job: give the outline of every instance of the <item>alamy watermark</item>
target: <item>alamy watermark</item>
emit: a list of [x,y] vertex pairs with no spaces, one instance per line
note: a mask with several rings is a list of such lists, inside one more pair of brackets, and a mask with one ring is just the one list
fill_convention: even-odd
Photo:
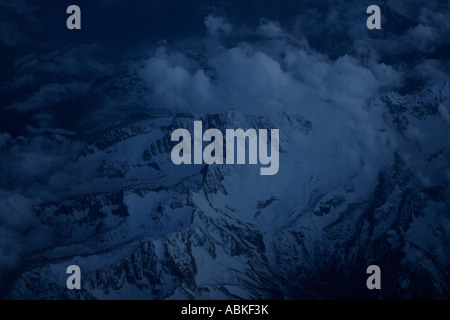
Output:
[[[265,167],[260,168],[260,175],[276,175],[279,169],[279,129],[270,129],[270,154],[268,149],[269,139],[267,129],[259,129],[258,132],[254,129],[249,129],[245,131],[242,129],[226,129],[225,138],[226,147],[223,146],[223,135],[220,130],[213,128],[206,130],[203,134],[203,125],[202,121],[194,121],[194,128],[193,149],[192,144],[191,133],[186,129],[176,129],[171,136],[171,141],[181,141],[172,148],[171,156],[172,162],[177,165],[184,164],[200,164],[204,163],[209,165],[216,164],[235,164],[235,154],[236,156],[236,164],[246,164],[246,150],[248,150],[248,164],[258,164],[258,162]],[[204,149],[203,142],[210,142]],[[248,149],[246,142],[248,139]]]

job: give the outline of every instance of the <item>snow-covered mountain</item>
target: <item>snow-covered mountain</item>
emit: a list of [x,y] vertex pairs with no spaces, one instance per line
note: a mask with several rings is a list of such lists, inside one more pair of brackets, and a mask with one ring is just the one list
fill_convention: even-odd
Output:
[[[85,145],[74,162],[93,170],[92,191],[51,203],[42,203],[34,208],[43,223],[36,228],[47,228],[54,238],[53,245],[27,255],[18,270],[10,275],[0,294],[5,299],[248,299],[341,298],[449,298],[450,286],[450,196],[447,182],[450,177],[449,113],[450,84],[447,82],[405,95],[395,92],[387,92],[372,100],[364,109],[369,116],[380,120],[368,127],[364,124],[299,113],[280,113],[270,118],[231,111],[209,115],[187,114],[150,118],[88,137],[50,133],[38,133],[62,141],[75,140]],[[202,120],[204,128],[280,128],[280,170],[276,176],[260,176],[258,165],[174,165],[169,157],[175,143],[170,141],[170,133],[177,128],[192,130],[193,120]],[[366,268],[373,263],[379,265],[382,273],[382,291],[369,291],[366,287]],[[73,264],[81,266],[83,289],[70,291],[66,287],[66,267]],[[325,101],[318,114],[334,107]]]

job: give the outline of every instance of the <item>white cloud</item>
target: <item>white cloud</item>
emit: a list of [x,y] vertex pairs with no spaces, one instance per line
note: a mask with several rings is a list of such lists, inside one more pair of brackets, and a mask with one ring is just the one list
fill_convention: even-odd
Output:
[[269,38],[276,38],[282,36],[284,32],[282,28],[278,22],[276,21],[272,21],[262,18],[260,24],[260,25],[257,29],[257,33]]
[[[281,112],[309,113],[320,100],[324,100],[346,109],[355,116],[366,106],[369,100],[383,87],[399,86],[402,82],[402,73],[383,63],[377,63],[374,57],[365,60],[363,65],[356,58],[346,55],[333,61],[327,56],[310,49],[301,41],[294,41],[279,29],[271,34],[275,38],[258,42],[242,42],[230,48],[219,46],[209,49],[211,43],[207,37],[202,44],[205,49],[193,55],[176,50],[172,51],[168,47],[159,48],[146,63],[140,74],[150,89],[152,98],[161,107],[180,111],[203,112],[207,111],[220,112],[233,109],[246,113],[266,115]],[[257,28],[254,34],[258,34],[262,31]],[[197,56],[203,57],[200,61]]]
[[210,80],[205,74],[203,70],[199,69],[192,73],[180,65],[171,65],[168,59],[152,58],[147,63],[140,73],[145,82],[152,88],[156,102],[165,107],[176,108],[193,111],[194,108],[197,109],[207,108],[211,100],[210,89]]
[[411,44],[415,46],[419,51],[424,52],[432,52],[434,49],[434,45],[439,36],[437,30],[430,26],[422,25],[421,24],[417,26],[408,30],[406,36],[411,42]]
[[0,190],[0,285],[2,284],[2,276],[9,271],[17,267],[22,261],[22,256],[35,250],[40,249],[51,244],[51,230],[47,230],[43,232],[36,229],[33,231],[32,229],[40,225],[39,219],[35,214],[32,207],[33,201],[17,193]]
[[428,84],[434,84],[444,82],[449,79],[449,74],[444,71],[445,69],[439,60],[430,59],[426,59],[416,65],[415,69],[420,76],[428,80]]
[[210,15],[205,18],[205,22],[204,22],[207,28],[208,33],[213,36],[228,35],[232,32],[232,25],[228,22],[227,22],[225,18],[212,15]]

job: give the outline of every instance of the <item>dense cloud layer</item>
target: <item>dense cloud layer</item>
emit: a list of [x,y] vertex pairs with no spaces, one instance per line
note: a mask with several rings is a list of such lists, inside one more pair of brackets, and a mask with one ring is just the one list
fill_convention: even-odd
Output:
[[166,47],[158,48],[139,73],[151,90],[151,98],[160,106],[180,111],[221,112],[232,109],[248,113],[265,114],[285,112],[308,113],[312,106],[323,100],[357,113],[381,89],[388,87],[398,87],[402,85],[402,72],[383,63],[378,63],[374,60],[363,63],[356,58],[347,54],[334,60],[310,48],[306,42],[300,41],[285,31],[275,22],[262,20],[260,25],[255,29],[239,35],[241,39],[247,37],[260,37],[253,42],[235,41],[236,45],[230,48],[224,45],[228,39],[226,34],[217,35],[217,30],[232,29],[232,25],[223,18],[208,16],[205,20],[210,36],[195,43],[201,50],[172,50]]

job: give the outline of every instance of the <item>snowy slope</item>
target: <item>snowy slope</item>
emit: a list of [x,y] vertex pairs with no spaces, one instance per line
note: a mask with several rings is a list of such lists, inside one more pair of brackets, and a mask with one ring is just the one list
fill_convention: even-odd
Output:
[[[358,298],[450,298],[449,251],[450,218],[448,181],[450,177],[449,112],[450,84],[445,82],[408,95],[389,92],[374,99],[365,109],[369,116],[379,119],[375,126],[367,127],[365,123],[356,123],[344,117],[328,119],[319,115],[335,107],[325,102],[311,115],[281,113],[271,119],[234,112],[204,116],[185,114],[143,120],[93,137],[81,138],[86,145],[76,161],[84,166],[95,168],[97,173],[92,191],[72,199],[64,199],[56,203],[43,203],[34,209],[49,227],[55,230],[55,245],[29,255],[21,269],[11,275],[1,293],[3,298],[48,299],[177,299]],[[170,160],[170,151],[175,143],[170,141],[170,133],[177,128],[192,129],[193,121],[202,119],[204,128],[280,128],[280,172],[274,176],[260,176],[258,165],[175,166]],[[381,292],[370,292],[365,288],[366,267],[377,263],[382,269],[383,285]],[[82,271],[82,291],[69,291],[65,286],[67,265],[78,264]]]

